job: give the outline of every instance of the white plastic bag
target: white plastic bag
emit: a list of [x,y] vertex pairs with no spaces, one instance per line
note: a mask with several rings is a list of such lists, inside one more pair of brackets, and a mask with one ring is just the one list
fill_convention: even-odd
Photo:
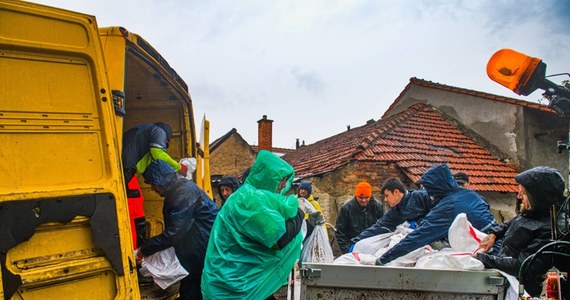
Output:
[[142,261],[142,266],[140,270],[141,274],[146,277],[153,277],[155,283],[160,287],[164,289],[181,280],[189,274],[180,264],[179,260],[176,256],[174,248],[172,247],[148,256],[145,256]]
[[299,204],[299,208],[305,212],[306,213],[310,214],[318,211],[313,207],[313,206],[306,198],[300,197],[299,199],[298,197]]
[[[326,228],[323,223],[322,225],[316,225],[310,236],[304,241],[301,256],[301,262],[324,263],[333,263],[334,257],[326,231]],[[307,199],[303,198],[299,198],[300,208],[307,213],[313,213],[317,211]],[[303,223],[304,230],[303,235],[305,235],[306,227],[306,219]]]
[[183,177],[189,180],[192,180],[192,173],[196,170],[197,162],[195,158],[194,157],[191,157],[187,158],[182,158],[179,162],[179,163],[184,165],[187,167],[188,171],[187,170],[187,175],[185,176],[180,175],[180,177]]
[[471,223],[469,222],[465,213],[460,213],[455,219],[451,225],[448,232],[449,242],[452,249],[459,252],[467,252],[474,253],[479,250],[480,242],[486,238],[487,234],[481,232],[471,225]]
[[313,231],[304,243],[301,255],[302,262],[323,263],[333,263],[334,257],[329,241],[328,237],[325,231],[325,227],[322,225],[316,225]]

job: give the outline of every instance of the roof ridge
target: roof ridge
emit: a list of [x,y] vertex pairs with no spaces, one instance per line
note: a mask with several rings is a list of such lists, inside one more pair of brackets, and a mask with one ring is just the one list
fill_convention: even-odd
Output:
[[232,128],[232,129],[220,137],[209,144],[209,149],[210,151],[214,151],[217,147],[230,137],[232,134],[237,133],[237,129],[236,128]]
[[427,107],[427,105],[423,103],[418,103],[411,105],[408,109],[390,117],[376,121],[376,124],[383,125],[374,130],[361,141],[361,142],[355,149],[351,155],[353,157],[358,154],[363,152],[370,148],[370,146],[374,146],[374,142],[384,135],[403,123],[416,113],[421,111]]
[[536,103],[520,99],[504,96],[493,94],[475,90],[459,87],[444,84],[426,80],[415,77],[410,78],[410,82],[420,85],[455,92],[486,98],[491,100],[495,100],[514,104],[518,105],[531,107],[536,109],[557,113],[550,108],[546,105],[540,103]]
[[384,113],[382,117],[386,116],[396,105],[400,100],[414,84],[420,86],[448,91],[451,92],[469,95],[495,101],[503,102],[526,107],[552,113],[557,113],[547,105],[531,102],[525,100],[493,94],[475,90],[452,86],[422,79],[415,77],[410,77],[409,82]]

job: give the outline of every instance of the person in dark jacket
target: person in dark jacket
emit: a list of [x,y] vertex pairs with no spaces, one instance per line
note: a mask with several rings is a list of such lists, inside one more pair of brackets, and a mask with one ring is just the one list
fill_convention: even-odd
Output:
[[[522,263],[525,259],[536,252],[543,246],[550,242],[551,236],[550,207],[560,205],[564,199],[565,181],[559,171],[550,167],[540,166],[521,173],[514,177],[519,186],[517,197],[521,202],[520,213],[512,219],[500,225],[492,227],[487,240],[481,242],[481,247],[486,253],[494,244],[496,239],[503,238],[503,243],[499,253],[494,256],[484,253],[478,253],[475,257],[482,262],[486,268],[495,268],[517,277]],[[537,262],[531,265],[529,270],[525,274],[524,278],[519,278],[524,285],[525,290],[533,297],[540,297],[541,287],[545,274],[550,267],[545,256],[539,256]]]
[[130,129],[124,133],[123,137],[122,154],[122,159],[125,185],[127,188],[127,194],[129,210],[129,216],[131,220],[131,227],[134,231],[132,236],[135,249],[139,247],[146,237],[146,221],[143,207],[144,199],[137,179],[136,174],[143,174],[152,161],[157,160],[162,160],[166,162],[175,170],[184,176],[188,171],[186,166],[178,163],[168,155],[167,150],[172,134],[172,129],[170,125],[162,122],[140,125]]
[[425,190],[406,190],[404,185],[398,178],[390,178],[384,182],[381,191],[384,197],[384,202],[388,204],[390,208],[375,224],[361,233],[355,238],[352,239],[353,244],[363,239],[373,236],[394,231],[397,226],[407,221],[411,224],[419,224],[424,217],[428,214],[433,205],[431,200]]
[[336,238],[342,253],[348,253],[352,244],[351,239],[357,236],[363,231],[373,225],[384,214],[383,207],[372,195],[372,188],[370,184],[366,182],[361,182],[357,184],[354,197],[343,205],[340,210],[336,222]]
[[449,168],[446,164],[433,166],[421,176],[420,182],[426,190],[431,199],[435,203],[433,207],[416,229],[383,255],[377,259],[376,264],[381,265],[385,264],[412,251],[436,241],[447,238],[449,228],[458,214],[465,213],[469,221],[474,227],[483,232],[488,232],[490,227],[497,224],[489,209],[489,205],[475,192],[471,190],[459,187],[453,177]]
[[174,247],[176,255],[182,265],[190,274],[181,281],[180,288],[180,299],[202,299],[201,286],[201,278],[210,232],[218,212],[218,208],[208,195],[195,184],[185,178],[178,178],[173,168],[162,160],[156,160],[149,165],[143,175],[146,183],[151,185],[152,190],[165,198],[163,205],[163,214],[165,225],[164,231],[160,234],[151,238],[144,242],[138,251],[138,256],[147,256],[166,249],[170,247]]
[[123,166],[125,177],[127,183],[136,173],[143,174],[146,168],[155,160],[162,160],[169,164],[175,170],[185,177],[188,170],[186,166],[179,163],[170,157],[167,151],[172,134],[172,129],[170,125],[162,122],[158,122],[151,124],[143,124],[130,129],[124,133],[123,137],[122,156]]
[[240,182],[239,181],[236,177],[230,176],[223,176],[218,184],[218,193],[220,197],[221,201],[220,207],[224,205],[230,195],[234,193],[240,186]]

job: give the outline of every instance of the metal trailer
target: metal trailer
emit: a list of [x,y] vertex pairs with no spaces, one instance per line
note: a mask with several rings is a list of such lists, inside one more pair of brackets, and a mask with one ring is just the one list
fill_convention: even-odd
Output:
[[499,272],[491,270],[479,271],[464,271],[374,266],[303,263],[301,267],[301,284],[300,299],[365,299],[369,300],[382,299],[472,299],[493,299],[500,300],[504,299],[506,285],[507,281]]

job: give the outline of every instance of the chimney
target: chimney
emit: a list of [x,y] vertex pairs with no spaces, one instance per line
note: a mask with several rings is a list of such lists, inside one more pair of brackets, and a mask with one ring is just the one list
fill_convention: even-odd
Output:
[[258,120],[258,150],[265,150],[272,151],[272,126],[273,120],[271,120],[267,119],[267,115],[263,115],[262,119]]

